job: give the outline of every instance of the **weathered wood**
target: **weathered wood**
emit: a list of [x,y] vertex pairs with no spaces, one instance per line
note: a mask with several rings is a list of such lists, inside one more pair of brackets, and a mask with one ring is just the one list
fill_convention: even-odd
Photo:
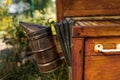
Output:
[[103,21],[108,20],[113,20],[111,21],[116,20],[120,20],[120,16],[118,15],[115,15],[111,16],[73,16],[71,17],[67,16],[64,18],[69,19],[71,18],[72,20],[79,21],[79,22],[82,21],[95,21],[95,20],[99,21],[102,20],[100,21],[105,20]]
[[69,9],[72,10],[77,10],[75,9],[80,10],[97,10],[110,9],[120,9],[120,5],[118,4],[120,4],[120,0],[99,0],[101,1],[95,0],[62,0],[64,7],[65,10]]
[[[68,17],[73,16],[90,16],[99,15],[97,16],[101,15],[99,16],[106,15],[119,15],[120,13],[120,9],[114,9],[108,10],[110,9],[107,9],[103,10],[65,10],[63,17],[64,16]],[[113,12],[114,12],[114,13],[113,14]]]
[[73,38],[73,46],[72,50],[73,48],[72,61],[72,80],[82,80],[83,76],[83,53],[84,39],[82,38]]
[[[84,69],[85,73],[84,77],[85,79],[83,80],[120,80],[120,68],[119,70],[120,66],[120,56],[86,56],[85,59],[85,71]],[[82,80],[80,79],[75,79],[78,80]]]
[[56,5],[57,17],[57,21],[59,21],[63,19],[63,5],[62,0],[56,0]]
[[80,26],[74,27],[73,32],[73,34],[74,32],[73,37],[99,37],[97,36],[102,37],[108,37],[115,36],[113,37],[118,36],[120,36],[120,25],[108,25],[110,26],[105,25],[103,26]]
[[[119,70],[118,70],[120,66],[120,61],[119,63],[120,57],[120,52],[114,53],[96,53],[94,50],[94,46],[97,44],[101,44],[103,45],[105,49],[116,49],[116,45],[120,43],[119,32],[119,27],[114,27],[114,29],[111,25],[111,27],[100,26],[102,27],[89,27],[87,26],[83,28],[78,28],[74,27],[73,30],[73,36],[77,33],[76,32],[79,32],[80,29],[83,34],[85,29],[90,29],[90,31],[88,30],[86,31],[86,35],[84,35],[84,36],[79,33],[76,34],[79,34],[79,36],[75,37],[73,37],[73,56],[72,64],[73,70],[73,80],[101,80],[102,77],[102,80],[119,80],[120,78],[119,76],[120,72]],[[81,48],[84,55],[84,59],[83,57],[80,57],[79,50],[80,52]],[[81,38],[83,39],[84,37],[84,42],[81,43]],[[85,68],[80,68],[81,66]],[[80,74],[79,75],[79,76],[76,75]],[[84,78],[82,77],[83,75],[84,77]],[[94,32],[96,33],[91,33]],[[85,57],[85,62],[84,60]],[[81,61],[82,58],[82,63]],[[102,36],[101,34],[102,32]],[[80,45],[81,44],[83,45]]]
[[57,4],[56,3],[57,11],[57,17],[58,21],[59,21],[65,17],[67,16],[71,17],[69,16],[73,17],[71,16],[92,16],[99,15],[97,16],[108,15],[119,15],[120,13],[120,7],[119,3],[120,5],[120,0],[99,0],[101,1],[95,0],[56,0]]
[[101,52],[97,53],[94,51],[94,46],[97,44],[102,44],[105,50],[106,49],[116,49],[116,47],[119,43],[120,45],[120,38],[118,37],[98,37],[94,38],[89,38],[85,39],[85,55],[91,56],[90,55],[96,56],[100,55],[101,56],[109,56],[116,55],[120,55],[120,52],[116,52],[112,53],[113,52],[107,53],[99,53]]
[[120,0],[77,0],[57,0],[57,17],[58,21],[59,21],[65,18],[67,19],[71,18],[77,21],[80,20],[80,25],[79,23],[73,27],[73,43],[72,51],[73,49],[72,58],[72,80],[119,80],[120,78],[120,69],[119,71],[120,63],[120,54],[119,52],[115,53],[96,53],[94,50],[94,46],[97,44],[101,44],[103,45],[105,49],[116,49],[116,45],[120,43],[120,4]]

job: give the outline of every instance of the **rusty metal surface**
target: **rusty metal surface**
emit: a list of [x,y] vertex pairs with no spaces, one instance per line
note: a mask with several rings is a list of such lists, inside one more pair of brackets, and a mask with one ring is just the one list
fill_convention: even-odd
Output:
[[44,73],[46,73],[54,70],[59,67],[62,63],[62,62],[58,53],[56,49],[52,34],[51,28],[47,26],[38,25],[30,23],[20,22],[20,24],[24,29],[26,33],[27,37],[29,41],[29,46],[30,46],[32,50],[32,51],[30,52],[35,54],[37,63],[40,71]]

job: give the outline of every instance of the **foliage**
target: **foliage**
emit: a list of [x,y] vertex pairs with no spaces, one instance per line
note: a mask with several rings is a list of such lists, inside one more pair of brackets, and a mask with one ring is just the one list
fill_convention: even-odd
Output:
[[39,76],[38,68],[37,67],[35,63],[27,62],[26,64],[19,66],[18,65],[18,61],[20,60],[16,60],[20,57],[16,55],[11,52],[12,53],[9,53],[3,61],[3,69],[0,70],[0,78],[3,80],[36,80]]
[[[52,8],[52,11],[54,11],[55,4],[54,4],[52,0],[32,0],[34,5],[35,10],[43,10],[45,8],[49,8],[47,7]],[[21,0],[29,3],[30,3],[31,0]],[[17,1],[21,1],[19,0],[14,0]]]
[[10,48],[7,52],[7,55],[3,54],[1,55],[5,58],[1,59],[3,60],[2,64],[3,62],[2,66],[3,65],[1,69],[0,70],[0,79],[5,80],[38,80],[36,79],[40,80],[38,79],[43,80],[67,80],[68,78],[67,73],[68,75],[68,70],[66,65],[64,63],[58,70],[48,73],[40,73],[38,69],[37,65],[35,61],[31,62],[28,62],[22,65],[20,65],[20,59],[18,55],[16,54],[15,54],[14,50],[10,50]]
[[66,64],[63,64],[60,69],[56,70],[56,71],[44,74],[40,74],[41,78],[41,80],[68,80],[68,75],[67,77],[68,71]]
[[35,9],[39,9],[43,10],[45,8],[52,7],[53,9],[54,5],[52,1],[52,0],[35,0],[34,3],[35,6],[36,4]]

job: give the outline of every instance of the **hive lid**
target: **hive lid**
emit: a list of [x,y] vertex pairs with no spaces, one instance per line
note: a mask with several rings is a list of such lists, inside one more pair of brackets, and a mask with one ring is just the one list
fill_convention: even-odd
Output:
[[27,34],[35,33],[41,30],[43,30],[46,29],[44,30],[48,29],[48,26],[44,26],[36,24],[31,23],[23,22],[20,21],[19,23],[24,29]]
[[105,16],[114,15],[120,15],[120,0],[56,0],[57,12],[58,21],[59,21],[65,17],[76,16],[96,16],[107,15]]

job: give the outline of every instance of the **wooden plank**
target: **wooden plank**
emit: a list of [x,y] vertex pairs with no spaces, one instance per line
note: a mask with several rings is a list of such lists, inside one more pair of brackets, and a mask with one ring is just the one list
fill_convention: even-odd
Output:
[[63,5],[62,0],[56,0],[56,7],[57,17],[57,21],[59,21],[63,19],[63,13],[64,13],[63,9]]
[[72,51],[73,49],[72,60],[72,80],[83,80],[83,51],[84,39],[82,38],[73,38],[73,44]]
[[120,80],[120,68],[119,70],[120,66],[120,56],[108,56],[110,57],[106,56],[86,56],[85,61],[85,73],[84,77],[85,79],[83,80]]
[[120,0],[99,0],[101,1],[95,0],[62,0],[64,7],[65,10],[69,10],[67,9],[72,10],[77,10],[75,9],[80,10],[97,10],[110,9],[120,9],[120,5],[118,4],[120,4]]
[[[79,10],[75,9],[77,10],[65,10],[64,12],[64,16],[68,17],[67,16],[69,17],[72,16],[70,17],[75,16],[94,16],[99,15],[97,16],[108,15],[120,15],[120,9],[110,9],[96,10]],[[113,14],[113,12],[114,12],[114,13]]]
[[85,55],[89,56],[93,55],[91,56],[95,55],[93,56],[109,56],[116,55],[120,55],[120,52],[113,52],[115,53],[111,52],[107,53],[95,52],[94,50],[94,46],[97,44],[102,44],[104,49],[116,49],[116,47],[119,43],[120,45],[120,37],[98,37],[94,38],[89,38],[85,39]]
[[64,11],[64,16],[89,16],[94,15],[92,16],[99,15],[120,15],[120,7],[119,3],[120,5],[120,0],[99,0],[101,1],[93,0],[62,0],[63,7]]
[[104,16],[109,15],[111,15],[109,16],[114,15],[120,15],[120,7],[119,3],[120,5],[120,0],[99,0],[101,1],[93,0],[56,0],[56,6],[57,16],[57,20],[59,21],[63,19],[64,19],[64,17],[83,16],[97,16],[95,15],[101,16],[106,15]]
[[[96,19],[98,21],[104,21],[105,22],[111,20],[114,22],[114,21],[119,20],[120,20],[120,16],[118,15],[119,16],[112,15],[114,16],[74,16],[70,17],[70,16],[64,18],[68,19],[72,18],[74,20],[78,22],[83,21],[94,21],[95,23]],[[105,20],[106,20],[107,21],[105,21]],[[120,23],[120,22],[119,21],[119,23]]]
[[115,36],[113,37],[117,36],[120,36],[120,25],[111,25],[107,26],[109,25],[105,25],[103,26],[77,26],[73,27],[73,37],[110,37]]

